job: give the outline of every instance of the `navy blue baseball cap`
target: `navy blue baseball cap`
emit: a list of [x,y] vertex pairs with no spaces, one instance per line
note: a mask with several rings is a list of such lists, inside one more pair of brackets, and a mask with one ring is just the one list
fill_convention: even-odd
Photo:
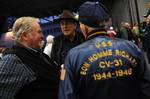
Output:
[[79,21],[84,24],[88,26],[96,28],[100,27],[100,23],[104,21],[109,19],[109,16],[107,8],[101,3],[99,2],[94,2],[88,1],[84,3],[79,7]]

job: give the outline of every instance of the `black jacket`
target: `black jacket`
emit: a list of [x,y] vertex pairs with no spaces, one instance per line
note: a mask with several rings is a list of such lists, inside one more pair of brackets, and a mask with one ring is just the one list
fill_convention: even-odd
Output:
[[17,44],[18,45],[13,46],[13,48],[4,54],[16,54],[21,60],[25,66],[32,69],[32,70],[35,74],[36,80],[22,87],[20,91],[16,94],[14,99],[57,99],[58,88],[59,80],[59,72],[55,65],[46,54],[26,48]]
[[74,47],[80,44],[84,41],[84,37],[82,33],[79,33],[77,32],[72,41],[63,35],[63,34],[59,36],[54,38],[54,42],[52,46],[52,50],[51,54],[52,60],[56,62],[60,68],[60,65],[64,63],[65,58],[69,50]]

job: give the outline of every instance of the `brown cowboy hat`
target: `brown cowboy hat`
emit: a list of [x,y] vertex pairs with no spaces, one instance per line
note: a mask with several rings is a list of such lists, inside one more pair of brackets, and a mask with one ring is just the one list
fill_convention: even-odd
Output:
[[78,21],[74,14],[72,14],[74,13],[69,10],[63,10],[62,14],[60,15],[60,19],[58,20],[68,20],[76,22]]

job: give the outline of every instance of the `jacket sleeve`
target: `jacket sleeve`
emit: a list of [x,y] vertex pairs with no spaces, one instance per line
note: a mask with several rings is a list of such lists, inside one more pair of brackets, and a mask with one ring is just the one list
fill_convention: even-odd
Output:
[[64,66],[64,71],[62,72],[61,70],[61,77],[63,72],[64,74],[64,78],[65,79],[61,78],[59,88],[59,98],[57,99],[78,99],[76,95],[75,88],[75,78],[74,74],[75,76],[73,68],[70,67],[72,67],[71,64],[72,66],[71,59],[69,56],[69,54],[66,58]]
[[[24,85],[34,80],[33,78],[29,76],[30,74],[29,72],[25,72],[27,71],[23,68],[24,66],[24,65],[21,61],[20,62],[18,58],[7,55],[3,57],[4,58],[0,60],[0,99],[13,99],[13,98],[17,93],[23,86]],[[32,79],[29,79],[30,78]]]

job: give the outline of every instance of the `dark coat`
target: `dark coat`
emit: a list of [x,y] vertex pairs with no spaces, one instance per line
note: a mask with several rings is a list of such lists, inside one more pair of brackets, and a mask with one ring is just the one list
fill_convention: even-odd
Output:
[[64,63],[65,59],[66,56],[69,50],[74,47],[80,44],[84,41],[84,37],[82,33],[76,33],[76,34],[73,39],[72,41],[64,36],[63,34],[59,36],[54,38],[54,42],[52,46],[52,50],[51,54],[52,60],[56,62],[58,65],[59,66]]
[[[12,49],[8,50],[5,54],[5,55],[10,54],[14,54],[22,61],[18,61],[17,59],[12,63],[11,64],[16,66],[16,68],[24,68],[25,66],[27,73],[30,69],[32,70],[31,74],[28,75],[30,76],[26,76],[20,75],[20,79],[14,80],[14,79],[16,77],[11,78],[15,81],[13,83],[14,87],[15,86],[20,83],[24,81],[22,84],[21,88],[17,88],[20,90],[14,95],[14,99],[57,99],[58,88],[59,82],[59,72],[55,65],[46,54],[36,51],[30,49],[23,46],[19,44],[16,44]],[[16,76],[18,74],[17,71],[18,70],[14,70]],[[33,81],[29,82],[31,78],[34,79]],[[28,82],[29,83],[25,82],[25,78]],[[14,94],[15,92],[17,90],[14,90]],[[35,77],[36,79],[33,78]],[[23,65],[20,65],[21,64]]]

